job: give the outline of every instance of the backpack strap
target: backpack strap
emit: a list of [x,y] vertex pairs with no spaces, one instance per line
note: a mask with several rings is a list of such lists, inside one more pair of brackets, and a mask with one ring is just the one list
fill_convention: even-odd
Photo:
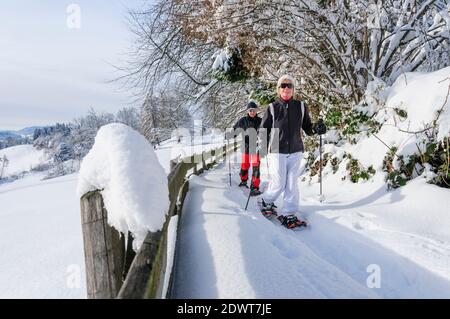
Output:
[[304,116],[305,110],[305,106],[303,101],[301,101],[301,124],[300,122],[302,128]]
[[[272,127],[274,130],[275,126],[275,122],[274,107],[273,103],[270,103],[269,105],[269,109],[272,115]],[[267,152],[270,152],[272,144],[273,137],[274,133],[274,131],[272,131],[269,137],[269,143],[267,148]]]
[[270,103],[269,105],[269,109],[272,115],[272,121],[273,119],[272,128],[274,128],[275,119],[274,112],[274,108],[273,103]]

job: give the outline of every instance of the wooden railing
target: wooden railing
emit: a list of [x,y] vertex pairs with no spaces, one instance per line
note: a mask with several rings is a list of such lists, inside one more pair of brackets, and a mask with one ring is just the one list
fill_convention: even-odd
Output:
[[[168,228],[170,220],[173,216],[181,214],[182,208],[189,186],[188,178],[192,174],[198,175],[209,169],[224,159],[229,154],[237,150],[238,145],[235,141],[217,148],[187,157],[177,162],[171,162],[171,171],[168,176],[169,198],[170,204],[167,218],[161,231],[147,233],[145,240],[137,253],[132,250],[132,237],[127,233],[128,243],[125,248],[125,234],[121,234],[107,223],[108,214],[104,206],[100,189],[82,196],[80,201],[86,268],[88,298],[96,299],[121,298],[119,299],[163,298],[170,297],[172,286],[172,275],[169,280],[169,286],[166,294],[163,290],[164,281],[166,277]],[[178,223],[177,233],[181,223]],[[175,244],[175,254],[177,249]]]

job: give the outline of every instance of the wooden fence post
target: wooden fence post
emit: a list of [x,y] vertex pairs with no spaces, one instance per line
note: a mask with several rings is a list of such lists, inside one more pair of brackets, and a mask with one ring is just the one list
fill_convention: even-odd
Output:
[[122,275],[124,263],[125,245],[125,237],[107,223],[107,212],[104,206],[102,195],[99,191],[86,193],[80,200],[81,210],[81,217],[85,256],[88,299],[111,299],[116,297],[122,285]]
[[133,244],[134,240],[131,232],[129,230],[128,233],[127,243],[123,269],[122,280],[125,281],[127,275],[133,261],[136,254],[134,250],[133,249]]
[[[82,226],[85,255],[88,299],[111,298],[159,298],[164,297],[162,293],[167,259],[167,230],[170,219],[177,211],[178,200],[182,201],[178,209],[181,209],[189,185],[185,175],[193,168],[195,174],[200,174],[215,164],[222,157],[226,157],[229,150],[225,146],[211,151],[211,162],[206,166],[206,160],[210,158],[204,153],[199,155],[195,154],[190,157],[191,163],[174,161],[170,162],[171,171],[168,177],[169,181],[169,190],[170,204],[169,213],[162,230],[153,233],[149,231],[139,251],[135,254],[132,250],[132,235],[128,233],[128,246],[125,251],[125,235],[122,235],[107,223],[107,212],[104,206],[103,199],[100,191],[89,192],[81,197],[80,201]],[[238,147],[235,142],[234,148]]]
[[[158,251],[162,250],[163,254],[166,247],[160,247],[161,243],[162,230],[156,232],[148,232],[146,237],[142,245],[136,255],[133,261],[124,284],[117,297],[120,299],[133,299],[154,298],[158,298],[160,297],[156,294],[161,292],[162,288],[160,277],[164,274],[165,260],[164,258],[158,259]],[[154,289],[149,292],[149,284]],[[158,277],[153,280],[152,275]]]

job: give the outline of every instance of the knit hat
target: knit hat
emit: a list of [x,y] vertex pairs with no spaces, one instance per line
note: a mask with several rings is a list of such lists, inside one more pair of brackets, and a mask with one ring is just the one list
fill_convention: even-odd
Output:
[[253,109],[257,109],[259,108],[257,104],[255,102],[251,101],[247,104],[247,108],[246,109],[248,110]]

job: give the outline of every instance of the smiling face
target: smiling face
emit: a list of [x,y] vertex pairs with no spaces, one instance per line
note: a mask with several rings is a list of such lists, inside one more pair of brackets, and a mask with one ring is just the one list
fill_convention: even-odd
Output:
[[286,101],[290,100],[293,96],[294,87],[292,82],[288,80],[283,80],[278,88],[278,94],[282,99]]
[[249,109],[248,111],[248,115],[253,118],[254,117],[256,116],[257,112],[257,110],[255,109]]

